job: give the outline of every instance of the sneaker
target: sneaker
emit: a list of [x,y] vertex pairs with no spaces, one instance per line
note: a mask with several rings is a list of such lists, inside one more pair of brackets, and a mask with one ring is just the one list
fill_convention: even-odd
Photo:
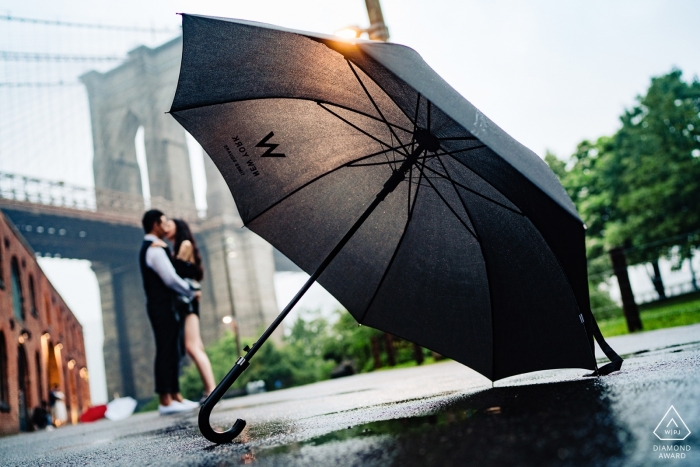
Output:
[[160,415],[167,415],[179,413],[188,412],[194,408],[190,406],[174,400],[167,406],[159,405],[158,410]]
[[197,408],[201,405],[197,402],[186,399],[183,398],[183,400],[179,402],[180,404],[184,405],[193,409],[196,408]]

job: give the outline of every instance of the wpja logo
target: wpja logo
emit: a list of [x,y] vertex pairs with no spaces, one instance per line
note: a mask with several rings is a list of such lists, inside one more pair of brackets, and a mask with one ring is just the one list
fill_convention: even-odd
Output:
[[[690,431],[680,415],[672,405],[652,433],[661,441],[683,441],[690,435]],[[691,450],[691,445],[668,444],[670,445],[654,445],[654,451],[659,453],[659,458],[677,459],[686,457],[686,452]]]

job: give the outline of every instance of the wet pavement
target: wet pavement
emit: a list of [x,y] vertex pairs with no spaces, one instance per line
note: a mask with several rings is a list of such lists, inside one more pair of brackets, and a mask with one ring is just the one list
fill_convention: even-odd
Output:
[[[672,465],[700,465],[700,443],[696,434],[700,429],[700,324],[609,339],[612,346],[628,357],[620,372],[601,378],[585,378],[584,371],[568,370],[518,376],[494,384],[458,363],[446,362],[422,367],[376,372],[222,402],[211,418],[215,427],[226,428],[238,418],[246,419],[249,425],[233,444],[213,445],[202,438],[196,426],[196,413],[161,418],[156,413],[140,414],[120,422],[103,421],[92,424],[67,427],[55,431],[24,434],[0,439],[0,465],[218,465],[301,466],[469,465],[486,466],[610,465],[615,466]],[[653,432],[672,404],[692,433],[683,441],[660,441]]]

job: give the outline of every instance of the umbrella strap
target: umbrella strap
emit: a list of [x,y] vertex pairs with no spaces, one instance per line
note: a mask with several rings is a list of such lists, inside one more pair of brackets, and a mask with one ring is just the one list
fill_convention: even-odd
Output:
[[598,343],[601,349],[611,362],[599,368],[594,372],[588,376],[598,376],[607,375],[620,369],[624,360],[619,356],[605,340],[595,319],[591,311],[589,309],[587,319],[584,320],[589,333],[593,335]]

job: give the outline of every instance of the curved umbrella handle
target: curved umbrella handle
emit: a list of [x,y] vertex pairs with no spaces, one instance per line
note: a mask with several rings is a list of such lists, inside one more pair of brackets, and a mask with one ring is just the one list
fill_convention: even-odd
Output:
[[234,366],[209,396],[201,406],[198,418],[198,425],[203,436],[210,441],[218,444],[229,443],[239,435],[247,424],[244,420],[238,419],[230,430],[222,432],[215,431],[210,424],[210,414],[215,406],[230,387],[243,372],[248,367],[249,363],[244,357],[240,357]]

